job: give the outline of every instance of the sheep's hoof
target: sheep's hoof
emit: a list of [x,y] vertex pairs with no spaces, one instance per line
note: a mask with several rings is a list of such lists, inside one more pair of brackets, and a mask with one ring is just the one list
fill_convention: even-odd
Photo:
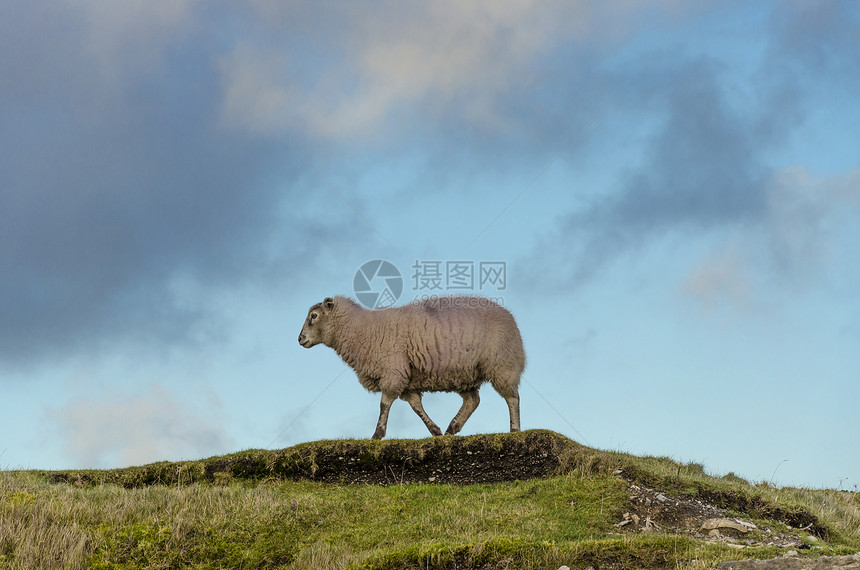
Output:
[[385,430],[378,428],[377,428],[374,433],[371,439],[375,440],[379,440],[383,438],[385,434]]
[[436,427],[434,427],[429,430],[432,436],[441,436],[442,432],[440,428]]
[[454,435],[460,431],[461,427],[454,424],[450,424],[445,433],[447,435]]

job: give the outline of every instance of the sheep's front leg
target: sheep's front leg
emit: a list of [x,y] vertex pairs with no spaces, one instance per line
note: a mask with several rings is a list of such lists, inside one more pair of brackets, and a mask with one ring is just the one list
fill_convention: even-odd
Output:
[[382,392],[380,407],[380,413],[376,429],[371,439],[381,439],[385,436],[390,408],[393,402],[397,399],[396,396],[386,392]]
[[442,435],[441,429],[431,419],[425,411],[423,407],[420,392],[412,391],[402,393],[401,398],[408,402],[412,408],[425,424],[432,436],[437,436]]

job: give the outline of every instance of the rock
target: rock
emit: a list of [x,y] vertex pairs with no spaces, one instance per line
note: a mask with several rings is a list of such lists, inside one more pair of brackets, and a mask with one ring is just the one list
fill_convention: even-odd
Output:
[[781,558],[766,560],[751,560],[722,562],[717,568],[721,570],[837,570],[860,570],[860,553],[855,555],[812,558]]
[[706,520],[701,526],[699,531],[703,532],[718,529],[724,530],[729,529],[734,530],[743,534],[747,533],[749,530],[746,526],[732,520],[723,518],[714,518]]
[[570,567],[566,565],[564,565],[560,567],[559,566],[558,570],[570,570]]
[[650,516],[647,516],[645,522],[644,526],[642,530],[644,533],[656,532],[661,528],[655,522],[651,520]]
[[656,499],[660,502],[664,502],[668,501],[668,498],[664,495],[661,493],[660,493],[656,495]]

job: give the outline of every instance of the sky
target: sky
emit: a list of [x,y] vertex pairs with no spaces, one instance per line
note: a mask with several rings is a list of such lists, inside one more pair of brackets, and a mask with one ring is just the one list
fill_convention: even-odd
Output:
[[[432,3],[390,2],[148,0],[144,2],[11,0],[0,12],[0,469],[103,468],[204,457],[252,448],[279,448],[313,440],[370,437],[378,415],[378,395],[367,393],[332,349],[300,347],[296,340],[309,307],[330,295],[356,296],[356,273],[363,267],[372,293],[400,284],[396,305],[429,295],[465,293],[492,297],[513,312],[529,359],[520,387],[523,429],[552,429],[588,446],[699,463],[710,473],[784,485],[854,489],[860,484],[860,294],[860,10],[854,1],[444,0]],[[506,402],[485,385],[480,406],[461,434],[498,432],[508,429]],[[419,419],[402,400],[392,406],[388,438],[428,437]],[[430,418],[445,427],[462,403],[457,394],[426,394]],[[397,270],[386,278],[371,271],[379,265]]]

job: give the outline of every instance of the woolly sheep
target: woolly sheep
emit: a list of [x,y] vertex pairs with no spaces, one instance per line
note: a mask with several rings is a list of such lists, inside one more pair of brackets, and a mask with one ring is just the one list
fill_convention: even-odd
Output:
[[512,315],[504,308],[486,298],[465,296],[435,297],[400,307],[372,310],[363,308],[350,298],[337,296],[311,306],[298,340],[300,345],[309,348],[321,343],[331,348],[355,371],[361,384],[370,392],[381,392],[380,416],[372,439],[380,439],[385,436],[390,406],[398,398],[405,400],[422,420],[432,435],[441,435],[441,429],[429,418],[422,405],[422,393],[430,391],[458,392],[464,403],[446,430],[446,434],[457,434],[479,404],[479,387],[488,380],[507,403],[510,415],[510,431],[520,431],[518,385],[525,366],[525,354],[520,333]]

